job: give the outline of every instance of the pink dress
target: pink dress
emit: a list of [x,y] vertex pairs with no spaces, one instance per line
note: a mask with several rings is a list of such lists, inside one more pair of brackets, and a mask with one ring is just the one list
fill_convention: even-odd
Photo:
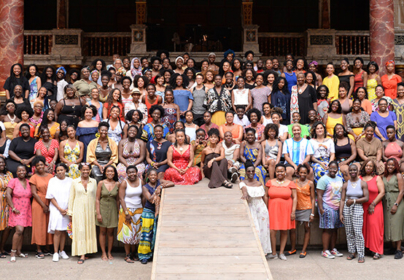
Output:
[[[177,185],[192,185],[200,181],[202,178],[201,170],[196,167],[190,167],[184,175],[182,175],[175,169],[170,167],[170,168],[166,170],[164,177],[165,180],[173,181]],[[189,163],[190,157],[190,151],[191,145],[189,145],[188,149],[181,154],[177,151],[173,145],[172,161],[175,166],[180,169],[185,169]]]
[[20,211],[20,214],[17,214],[10,210],[9,221],[9,227],[21,226],[26,227],[32,227],[32,218],[31,203],[30,199],[32,195],[31,192],[31,188],[28,180],[26,180],[26,189],[21,185],[18,178],[16,178],[9,181],[8,186],[10,188],[13,190],[12,197],[13,204],[15,209]]

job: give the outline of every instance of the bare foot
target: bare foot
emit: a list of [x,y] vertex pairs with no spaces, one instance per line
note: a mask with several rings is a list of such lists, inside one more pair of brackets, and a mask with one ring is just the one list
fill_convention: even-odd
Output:
[[111,260],[113,260],[114,259],[111,253],[108,254],[108,259]]
[[103,261],[107,261],[108,259],[106,254],[102,254],[101,260],[102,259]]

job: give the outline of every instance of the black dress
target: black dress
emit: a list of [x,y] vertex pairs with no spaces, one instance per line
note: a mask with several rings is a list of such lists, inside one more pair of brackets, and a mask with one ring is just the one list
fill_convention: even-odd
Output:
[[82,106],[81,99],[79,99],[80,105],[66,105],[65,100],[66,99],[62,99],[64,104],[58,116],[58,117],[57,121],[60,125],[64,119],[66,121],[68,125],[74,125],[77,129],[77,126],[80,120]]
[[[150,141],[146,144],[147,151],[149,152],[150,158],[153,162],[161,162],[166,160],[167,159],[167,155],[168,149],[172,144],[170,141],[166,141],[162,143],[159,143],[154,140]],[[158,167],[157,172],[159,172],[157,173],[164,172],[169,168],[168,164],[165,164]],[[147,170],[152,166],[148,165]]]
[[56,100],[57,90],[57,85],[53,85],[55,84],[48,82],[46,82],[41,86],[44,87],[48,90],[48,94],[47,98],[51,100]]
[[[38,141],[34,138],[30,138],[29,141],[24,141],[22,137],[18,137],[14,139],[13,139],[10,144],[9,151],[13,151],[19,158],[24,159],[29,159],[34,156],[34,149],[35,143]],[[16,175],[17,167],[22,164],[21,163],[14,160],[9,156],[6,161],[8,171],[9,170],[13,175],[15,179],[17,175],[17,173]],[[27,167],[27,172],[31,172],[31,167]]]
[[10,98],[13,98],[14,96],[14,89],[16,85],[18,85],[22,86],[23,90],[23,94],[21,95],[25,96],[25,91],[28,90],[29,92],[30,88],[27,78],[23,76],[19,77],[21,78],[15,78],[15,80],[16,81],[12,82],[10,77],[6,79],[3,89],[8,90],[10,94]]
[[342,81],[343,82],[346,82],[348,84],[348,88],[347,92],[349,92],[350,88],[350,77],[355,76],[353,75],[346,75],[342,76],[338,76],[338,77],[340,81],[340,85]]
[[313,87],[309,86],[307,86],[305,90],[300,94],[298,94],[298,99],[299,111],[301,118],[300,123],[303,124],[308,124],[310,121],[308,117],[308,113],[309,111],[314,109],[313,103],[317,103],[317,99],[316,92]]
[[211,153],[207,155],[206,155],[203,168],[203,172],[206,178],[210,179],[210,181],[208,185],[209,188],[216,188],[222,186],[222,185],[227,179],[227,171],[228,163],[226,158],[224,158],[220,161],[214,161],[210,169],[207,165],[209,163],[208,162],[214,158],[217,158],[221,156],[217,153]]

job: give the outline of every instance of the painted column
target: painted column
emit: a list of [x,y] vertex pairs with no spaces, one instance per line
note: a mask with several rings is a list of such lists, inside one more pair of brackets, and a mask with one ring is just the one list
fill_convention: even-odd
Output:
[[394,40],[395,36],[394,27],[394,4],[393,0],[370,0],[370,50],[371,60],[376,62],[379,66],[380,71],[379,76],[385,74],[385,69],[384,64],[389,60],[394,60],[394,49],[395,45]]
[[2,0],[0,3],[0,96],[4,96],[5,92],[3,86],[5,81],[9,75],[10,67],[17,62],[23,64],[24,46],[24,0]]

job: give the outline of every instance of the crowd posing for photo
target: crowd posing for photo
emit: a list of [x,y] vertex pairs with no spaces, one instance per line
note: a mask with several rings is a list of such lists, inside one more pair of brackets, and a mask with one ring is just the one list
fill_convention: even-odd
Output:
[[[32,227],[31,243],[36,245],[36,257],[40,259],[53,254],[53,261],[70,258],[65,251],[66,238],[72,238],[71,255],[79,257],[78,264],[84,264],[88,254],[97,253],[99,244],[103,260],[112,260],[112,246],[115,238],[124,244],[126,262],[140,261],[144,264],[152,260],[162,189],[180,185],[192,185],[207,177],[209,188],[231,188],[238,181],[243,199],[247,200],[264,252],[268,259],[288,260],[286,256],[296,254],[296,229],[300,221],[304,229],[304,241],[299,257],[306,258],[313,219],[318,216],[322,235],[322,256],[330,259],[344,256],[337,249],[338,228],[345,227],[349,261],[357,257],[359,263],[365,262],[365,254],[376,260],[390,253],[397,259],[402,259],[401,242],[404,238],[403,172],[404,126],[404,84],[395,71],[394,61],[388,61],[384,66],[387,74],[379,76],[379,66],[371,60],[366,67],[362,58],[356,58],[351,69],[348,58],[342,60],[336,74],[336,65],[328,63],[324,78],[318,72],[318,63],[287,55],[282,66],[279,59],[256,60],[252,51],[246,52],[244,58],[238,58],[232,50],[227,51],[217,66],[214,52],[198,66],[188,54],[171,59],[168,51],[162,50],[153,57],[120,59],[116,54],[110,66],[100,58],[79,71],[47,66],[40,75],[37,65],[30,65],[25,69],[18,63],[13,65],[4,86],[7,98],[0,110],[0,232],[0,258],[10,257],[11,262],[28,256],[22,252],[24,228]],[[5,251],[5,245],[14,227],[11,252]],[[280,232],[280,252],[276,251],[276,234]],[[291,242],[290,252],[285,250],[289,233]],[[391,246],[389,252],[384,252],[385,241]]]

